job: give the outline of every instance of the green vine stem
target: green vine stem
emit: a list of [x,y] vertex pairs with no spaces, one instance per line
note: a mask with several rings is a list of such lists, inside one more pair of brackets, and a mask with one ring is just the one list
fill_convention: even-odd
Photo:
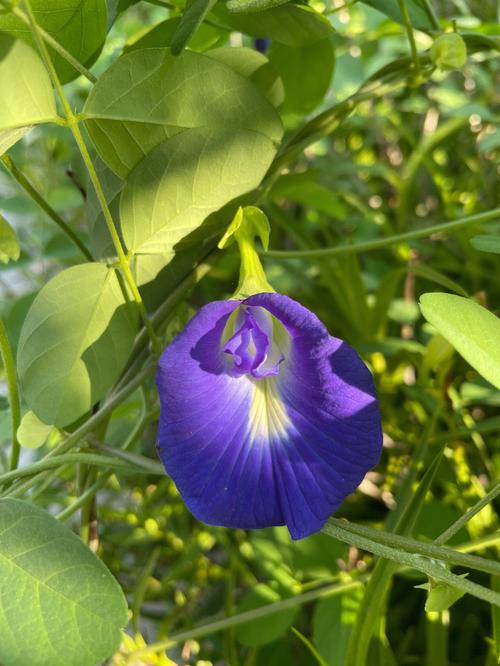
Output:
[[500,207],[491,210],[450,221],[417,229],[387,237],[346,245],[340,245],[335,247],[316,249],[286,251],[282,250],[271,250],[261,253],[266,257],[277,259],[322,259],[337,255],[370,251],[382,248],[416,239],[428,237],[434,234],[446,232],[470,225],[482,223],[500,219]]
[[6,373],[8,396],[11,414],[11,435],[12,439],[11,454],[9,468],[11,471],[16,470],[19,461],[20,447],[17,437],[17,430],[20,424],[21,416],[19,396],[16,372],[12,351],[5,326],[2,318],[0,318],[0,351]]
[[418,52],[416,44],[414,32],[407,6],[405,0],[397,0],[406,30],[410,46],[412,57],[414,74],[416,79],[420,74],[420,64]]
[[145,306],[131,271],[128,258],[126,254],[114,222],[99,179],[81,132],[77,118],[73,112],[67,99],[52,62],[45,43],[41,37],[29,0],[23,0],[31,31],[61,102],[66,118],[67,124],[71,131],[80,151],[102,209],[103,215],[117,254],[120,267],[149,335],[155,353],[160,354],[162,350],[161,342],[156,335]]
[[[101,409],[72,433],[60,444],[46,455],[42,462],[48,459],[57,457],[59,465],[65,462],[59,457],[64,453],[70,450],[97,428],[115,409],[119,405],[127,398],[151,375],[155,368],[153,364],[147,366],[141,371],[119,392],[107,401]],[[10,489],[5,495],[15,497],[21,496],[37,483],[37,479],[30,479]]]
[[135,659],[148,654],[165,650],[179,643],[192,639],[198,639],[248,622],[275,614],[287,609],[296,607],[315,600],[339,595],[359,587],[366,580],[366,576],[360,576],[353,580],[337,583],[306,592],[229,617],[214,621],[190,630],[171,635],[168,639],[153,643],[130,654],[126,663],[131,664]]
[[4,166],[12,177],[47,215],[75,245],[85,258],[91,262],[95,260],[90,252],[71,228],[39,193],[17,167],[9,155],[5,154],[0,157]]

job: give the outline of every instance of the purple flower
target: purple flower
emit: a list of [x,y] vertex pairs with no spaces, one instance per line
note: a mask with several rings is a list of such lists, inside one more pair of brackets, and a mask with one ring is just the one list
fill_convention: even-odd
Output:
[[160,360],[157,378],[161,407],[158,441],[159,454],[167,472],[175,482],[188,508],[199,519],[209,524],[237,528],[258,528],[286,524],[294,539],[303,538],[320,529],[349,493],[355,490],[367,471],[378,461],[382,440],[380,416],[370,373],[356,352],[342,340],[332,337],[314,314],[289,297],[275,293],[259,293],[242,300],[217,301],[204,306],[164,352]]

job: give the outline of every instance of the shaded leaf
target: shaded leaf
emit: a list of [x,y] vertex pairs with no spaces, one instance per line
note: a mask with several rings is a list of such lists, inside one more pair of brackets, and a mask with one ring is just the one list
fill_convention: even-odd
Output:
[[87,128],[102,159],[123,179],[154,147],[184,130],[197,127],[252,130],[277,143],[281,139],[282,130],[279,116],[254,85],[228,67],[202,54],[186,51],[176,58],[165,48],[154,48],[125,54],[102,76],[94,87],[84,107]]
[[[181,20],[181,17],[173,17],[159,23],[134,42],[128,43],[124,49],[124,53],[147,48],[153,48],[170,46],[177,29]],[[189,49],[202,52],[212,48],[226,41],[228,37],[228,32],[208,24],[202,23],[198,28],[195,33],[191,35],[186,45]]]
[[20,246],[15,231],[9,224],[1,214],[0,217],[0,262],[7,263],[11,260],[16,261],[19,259],[20,253]]
[[500,254],[500,236],[490,235],[477,235],[471,239],[470,244],[476,249],[480,251],[491,253]]
[[[297,608],[288,608],[271,615],[239,625],[236,629],[236,635],[239,641],[244,645],[251,647],[259,646],[273,641],[284,633],[292,624],[297,613]],[[246,612],[280,600],[280,594],[264,583],[260,583],[248,591],[244,596],[238,607],[238,613]]]
[[25,135],[32,128],[29,126],[27,127],[21,127],[14,129],[7,129],[0,131],[0,156],[4,154],[11,147]]
[[346,654],[349,635],[356,620],[358,611],[363,595],[363,588],[360,586],[342,594],[320,600],[315,606],[313,617],[313,640],[320,653],[331,666],[344,663]]
[[220,20],[227,24],[231,29],[240,31],[254,37],[266,37],[278,42],[291,46],[300,46],[313,43],[332,35],[334,31],[332,26],[325,17],[306,5],[288,4],[249,14],[235,14],[230,12],[222,5],[217,5],[213,13]]
[[[42,0],[29,0],[38,25],[51,35],[66,50],[81,63],[88,66],[97,58],[106,37],[107,21],[107,13],[106,0]],[[34,41],[24,22],[11,14],[0,15],[0,30],[8,32],[34,46]],[[77,77],[79,73],[61,56],[49,47],[51,57],[61,81],[65,83]]]
[[314,43],[291,47],[277,42],[272,43],[269,53],[269,59],[271,63],[279,73],[283,82],[285,93],[285,101],[282,109],[282,113],[297,114],[306,114],[312,111],[323,99],[328,90],[334,69],[335,57],[332,40],[328,38]]
[[64,270],[46,284],[38,294],[28,313],[22,329],[18,349],[18,368],[25,399],[31,410],[45,423],[60,426],[68,425],[84,414],[99,400],[118,378],[130,354],[135,334],[135,317],[129,305],[125,301],[115,270],[98,263],[86,263]]
[[[422,4],[417,0],[405,0],[412,26],[419,29],[425,30],[434,28],[428,13]],[[399,6],[398,0],[362,0],[368,5],[378,10],[390,18],[399,23],[404,24],[403,18]]]
[[172,53],[176,56],[181,52],[204,19],[208,12],[209,13],[217,0],[188,0],[186,7],[179,23],[174,33],[171,45]]
[[423,315],[455,348],[470,364],[478,372],[495,386],[500,389],[500,346],[498,342],[500,338],[500,320],[491,312],[474,301],[458,296],[441,293],[428,293],[421,296],[420,305]]
[[10,666],[45,666],[49,663],[53,666],[94,666],[111,655],[120,643],[121,631],[127,620],[127,605],[120,587],[104,565],[77,536],[44,511],[31,504],[13,499],[0,499],[0,607],[2,611],[0,615],[0,662]]
[[[28,130],[25,126],[51,121],[57,116],[55,102],[50,79],[41,60],[35,51],[24,42],[6,34],[0,33],[0,89],[2,93],[0,108],[0,130],[11,130],[0,135],[1,147],[3,153]],[[16,72],[23,72],[23,76],[12,76]]]

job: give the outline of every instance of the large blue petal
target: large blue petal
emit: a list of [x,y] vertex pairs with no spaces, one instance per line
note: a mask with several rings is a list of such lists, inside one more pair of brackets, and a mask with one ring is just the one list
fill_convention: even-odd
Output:
[[226,323],[240,301],[215,302],[203,307],[161,356],[157,378],[161,407],[158,447],[161,459],[193,514],[207,523],[231,527],[252,528],[286,524],[294,538],[301,538],[319,529],[347,495],[355,489],[368,469],[379,459],[382,438],[379,414],[370,373],[352,348],[342,341],[330,336],[322,323],[308,310],[288,297],[276,294],[258,294],[244,301],[246,305],[264,308],[283,324],[291,341],[277,375],[257,379],[248,374],[235,375],[231,370],[232,361],[224,351]]

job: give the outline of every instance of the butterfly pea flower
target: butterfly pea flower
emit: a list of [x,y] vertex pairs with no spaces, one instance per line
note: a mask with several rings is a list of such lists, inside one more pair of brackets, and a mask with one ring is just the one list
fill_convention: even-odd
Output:
[[[240,284],[234,299],[211,302],[201,308],[160,357],[157,379],[161,407],[158,437],[159,456],[192,514],[205,523],[233,528],[260,528],[285,524],[295,540],[319,530],[380,457],[382,437],[380,416],[370,371],[350,345],[330,335],[323,323],[312,312],[288,296],[272,292],[253,246],[253,235],[260,235],[265,242],[261,210],[246,208],[240,215],[239,225],[234,223],[224,238],[236,236],[242,257]],[[248,229],[240,230],[246,218]]]

